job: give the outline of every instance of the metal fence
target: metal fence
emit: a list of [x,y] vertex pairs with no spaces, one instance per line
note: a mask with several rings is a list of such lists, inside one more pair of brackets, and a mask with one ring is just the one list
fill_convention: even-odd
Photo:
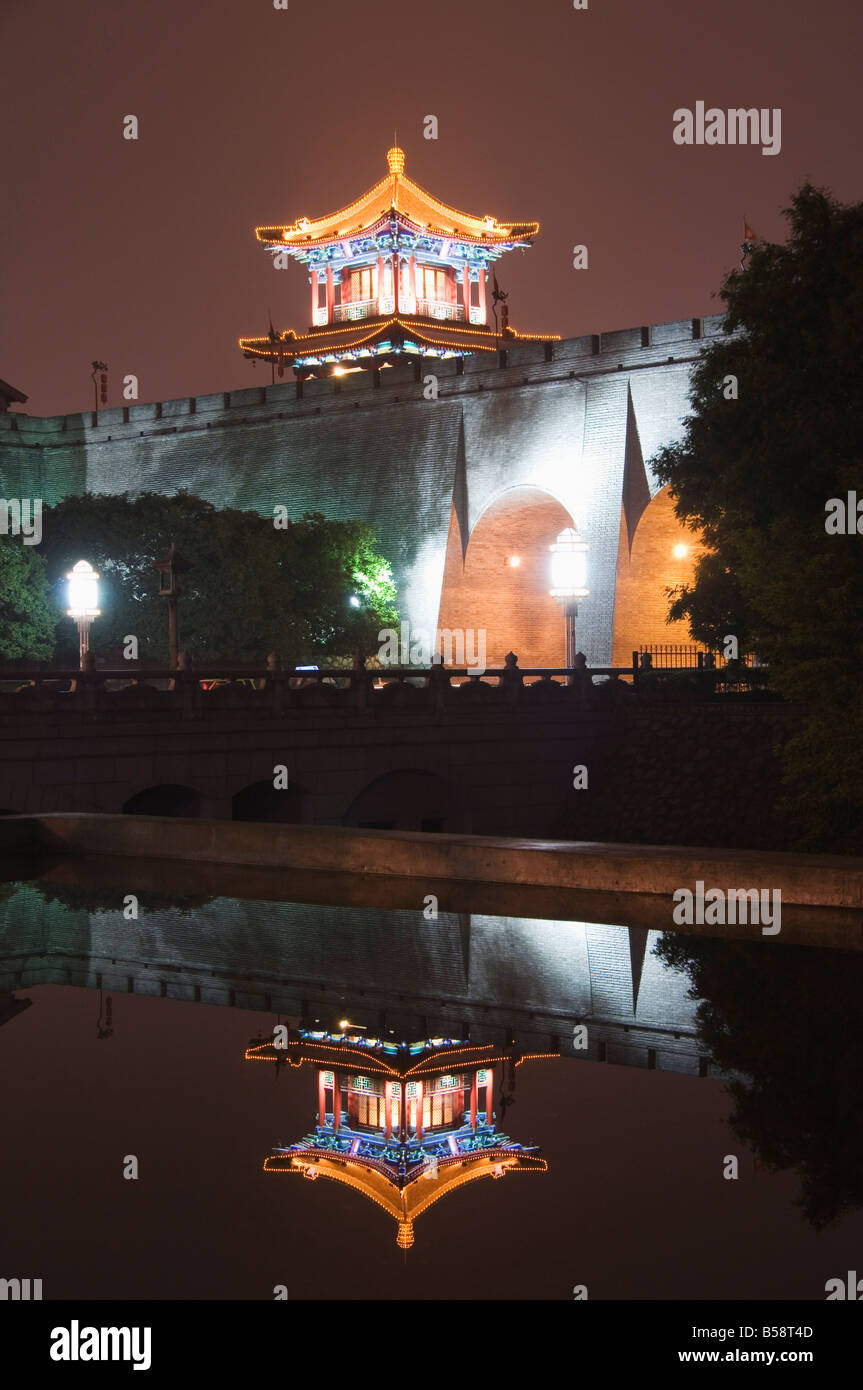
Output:
[[[649,666],[655,669],[721,669],[730,663],[720,652],[711,652],[708,648],[695,644],[643,644],[633,651],[633,668]],[[747,653],[738,659],[741,664],[748,667],[756,667],[761,664],[755,654]],[[643,660],[646,655],[647,661]]]

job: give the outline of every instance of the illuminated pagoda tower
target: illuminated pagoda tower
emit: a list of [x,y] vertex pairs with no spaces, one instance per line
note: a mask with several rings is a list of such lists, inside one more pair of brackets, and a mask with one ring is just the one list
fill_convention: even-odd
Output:
[[503,296],[499,321],[494,323],[494,292],[489,287],[489,267],[505,252],[530,245],[540,226],[537,222],[499,223],[494,217],[463,214],[432,197],[405,175],[405,154],[395,146],[387,154],[388,174],[348,207],[314,220],[303,217],[289,226],[272,225],[256,227],[257,240],[273,255],[276,266],[283,269],[291,257],[307,265],[311,287],[311,322],[307,334],[289,330],[259,338],[240,338],[240,345],[248,359],[265,359],[278,367],[281,376],[289,364],[297,376],[330,375],[390,364],[401,356],[444,358],[494,351],[517,339],[550,341],[560,335],[520,335],[509,324]]
[[525,1054],[516,1045],[475,1044],[447,1038],[397,1043],[353,1034],[284,1029],[285,1038],[253,1039],[245,1059],[299,1067],[308,1063],[318,1072],[318,1124],[296,1144],[274,1148],[264,1162],[264,1171],[298,1174],[313,1180],[323,1176],[353,1188],[383,1208],[397,1221],[397,1244],[405,1250],[414,1244],[414,1222],[429,1206],[457,1188],[484,1177],[499,1178],[510,1172],[547,1171],[535,1147],[518,1144],[497,1128],[493,1098],[496,1073],[500,1076],[503,1107],[514,1089],[514,1071],[524,1060],[553,1054]]

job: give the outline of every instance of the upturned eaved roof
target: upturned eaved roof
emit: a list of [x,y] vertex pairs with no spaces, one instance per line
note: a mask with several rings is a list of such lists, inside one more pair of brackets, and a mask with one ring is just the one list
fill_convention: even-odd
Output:
[[0,378],[0,410],[6,410],[10,404],[14,403],[19,404],[24,404],[28,400],[28,396],[10,384]]
[[461,354],[495,350],[512,341],[547,341],[559,339],[559,335],[522,334],[510,327],[500,336],[489,328],[449,322],[439,322],[416,316],[393,315],[357,321],[345,325],[329,324],[300,335],[291,329],[275,337],[240,338],[240,347],[246,355],[277,362],[281,357],[287,364],[298,358],[344,353],[365,348],[371,350],[382,341],[398,343],[411,342],[443,352],[449,351]]
[[387,153],[388,174],[352,204],[318,219],[301,218],[291,225],[271,225],[256,227],[258,241],[268,245],[280,244],[291,250],[330,243],[372,228],[394,210],[417,227],[430,233],[493,246],[502,244],[527,243],[539,230],[539,222],[501,222],[489,215],[480,216],[461,212],[437,200],[404,174],[405,159],[404,150],[394,146]]
[[287,1154],[270,1156],[263,1165],[266,1172],[292,1172],[313,1179],[323,1176],[352,1188],[381,1207],[398,1222],[397,1243],[404,1250],[414,1245],[414,1221],[433,1203],[460,1187],[484,1177],[500,1178],[510,1172],[547,1172],[548,1166],[544,1159],[517,1149],[502,1147],[440,1160],[435,1175],[430,1178],[422,1170],[402,1185],[383,1164],[328,1152],[324,1153],[309,1149],[294,1150]]
[[340,1035],[302,1030],[288,1030],[286,1046],[277,1048],[272,1040],[253,1040],[245,1052],[245,1060],[262,1061],[299,1066],[306,1062],[322,1067],[361,1068],[365,1074],[401,1079],[417,1078],[440,1069],[441,1063],[450,1069],[459,1068],[468,1069],[488,1066],[502,1061],[511,1061],[518,1065],[523,1061],[557,1057],[558,1053],[525,1053],[515,1045],[486,1043],[475,1044],[457,1039],[430,1039],[419,1042],[390,1044],[346,1034]]

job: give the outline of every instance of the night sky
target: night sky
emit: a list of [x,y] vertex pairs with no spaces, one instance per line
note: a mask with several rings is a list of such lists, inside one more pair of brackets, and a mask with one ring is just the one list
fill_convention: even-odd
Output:
[[[308,285],[301,267],[275,272],[254,237],[254,224],[321,215],[345,205],[383,176],[394,127],[407,155],[407,173],[438,197],[469,212],[543,223],[534,248],[505,257],[499,269],[516,329],[568,336],[718,312],[714,291],[739,258],[743,216],[767,239],[784,237],[783,206],[807,178],[848,202],[861,197],[858,146],[863,91],[859,78],[863,12],[857,0],[733,0],[710,6],[686,0],[591,0],[588,11],[575,11],[570,0],[441,0],[432,8],[381,0],[359,7],[344,0],[291,0],[285,12],[265,0],[148,0],[144,3],[5,0],[0,27],[5,72],[0,101],[5,150],[0,316],[5,329],[0,374],[29,395],[27,413],[48,415],[91,408],[91,359],[102,358],[111,368],[109,405],[122,405],[121,376],[138,375],[141,401],[215,392],[268,379],[237,351],[237,336],[266,332],[268,308],[278,329],[308,326]],[[672,142],[673,111],[701,100],[709,106],[782,108],[781,154],[764,156],[759,147],[681,147]],[[572,247],[587,244],[590,270],[572,269]],[[139,140],[123,140],[123,116],[139,118]],[[423,139],[423,117],[438,117],[439,140]]]

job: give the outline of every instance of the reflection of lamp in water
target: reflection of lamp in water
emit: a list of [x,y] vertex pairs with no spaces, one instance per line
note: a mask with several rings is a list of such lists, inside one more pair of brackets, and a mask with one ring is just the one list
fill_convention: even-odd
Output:
[[112,997],[108,995],[104,1005],[105,1013],[105,1023],[103,1028],[102,1019],[103,1008],[102,995],[102,991],[100,988],[99,1005],[99,1014],[97,1022],[97,1038],[101,1040],[111,1037],[113,1033],[112,1016]]
[[[264,1163],[265,1172],[289,1172],[311,1178],[326,1177],[356,1190],[385,1209],[397,1223],[397,1245],[405,1251],[414,1244],[414,1223],[427,1207],[452,1190],[483,1177],[501,1178],[511,1171],[547,1171],[547,1165],[533,1146],[522,1146],[498,1130],[493,1105],[495,1075],[501,1063],[512,1092],[512,1068],[523,1060],[560,1054],[525,1054],[514,1040],[504,1045],[476,1044],[445,1038],[393,1042],[302,1028],[289,1033],[287,1049],[276,1049],[273,1039],[254,1039],[245,1054],[246,1060],[276,1063],[286,1054],[294,1066],[309,1062],[318,1072],[318,1124],[297,1143],[274,1147]],[[339,1028],[360,1026],[341,1019]]]

